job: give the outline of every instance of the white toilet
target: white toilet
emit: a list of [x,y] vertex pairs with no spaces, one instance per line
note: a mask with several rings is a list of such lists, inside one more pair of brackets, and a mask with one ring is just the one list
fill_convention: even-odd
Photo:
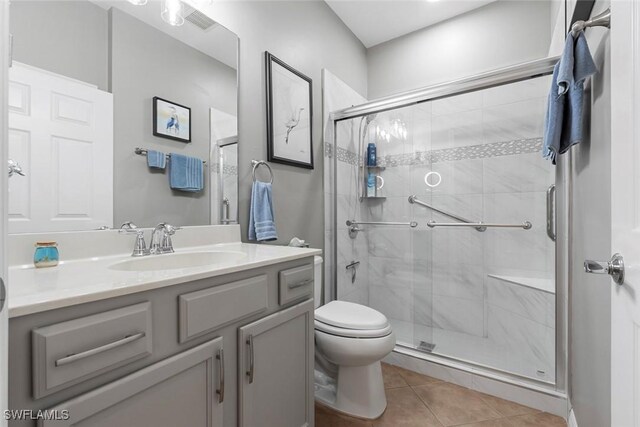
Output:
[[[332,301],[321,307],[321,290],[323,285],[321,280],[322,258],[315,257],[315,302],[316,383],[316,400],[340,412],[362,418],[373,419],[381,416],[387,406],[380,361],[393,350],[396,342],[395,336],[387,319],[382,313],[363,305],[342,301]],[[329,380],[333,393],[319,392],[327,390],[322,388]]]

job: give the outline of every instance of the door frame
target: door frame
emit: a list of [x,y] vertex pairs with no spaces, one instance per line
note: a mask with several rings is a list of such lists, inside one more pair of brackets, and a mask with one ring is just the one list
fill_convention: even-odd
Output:
[[[640,322],[637,303],[633,306],[630,300],[638,298],[638,250],[637,243],[640,238],[640,198],[637,194],[640,157],[640,54],[640,4],[635,0],[611,1],[612,22],[611,37],[611,145],[611,187],[611,254],[618,252],[625,256],[626,279],[623,286],[618,286],[610,280],[603,279],[603,286],[611,286],[611,426],[637,426],[640,422],[640,412],[636,406],[640,397],[640,373],[637,369],[638,363],[636,359],[640,350]],[[631,293],[635,287],[635,296]]]
[[[9,32],[9,0],[0,0],[0,165],[6,168],[8,153],[8,77],[10,62],[10,52],[11,46]],[[0,314],[0,410],[8,409],[8,297],[8,291],[4,306]],[[7,168],[4,173],[0,173],[0,277],[4,278],[6,283],[8,276],[6,258],[6,252],[8,221],[8,177]],[[7,422],[4,417],[0,417],[0,427],[6,426]]]

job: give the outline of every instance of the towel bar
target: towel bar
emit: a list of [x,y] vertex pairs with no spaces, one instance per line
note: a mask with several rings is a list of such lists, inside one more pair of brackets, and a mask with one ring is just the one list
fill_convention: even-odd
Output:
[[[136,147],[134,151],[135,154],[143,156],[146,156],[148,152],[148,150],[143,148]],[[171,157],[170,154],[166,154],[167,161]],[[206,164],[207,163],[204,159],[202,164]]]

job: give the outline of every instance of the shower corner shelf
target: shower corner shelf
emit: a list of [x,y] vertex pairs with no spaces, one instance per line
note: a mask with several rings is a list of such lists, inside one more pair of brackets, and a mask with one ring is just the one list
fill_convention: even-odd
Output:
[[386,169],[386,167],[384,166],[375,166],[367,165],[366,167],[369,169],[376,169],[381,171]]
[[383,201],[381,200],[386,200],[386,197],[384,196],[365,196],[360,198],[362,199],[360,200],[378,200]]

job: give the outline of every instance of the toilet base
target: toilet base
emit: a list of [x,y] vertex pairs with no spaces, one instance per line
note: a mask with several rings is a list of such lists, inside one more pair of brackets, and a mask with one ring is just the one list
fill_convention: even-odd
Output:
[[339,412],[355,417],[367,419],[375,419],[381,416],[385,411],[387,404],[380,361],[369,365],[352,367],[348,366],[340,366],[338,372],[335,401],[331,401],[318,395],[316,397],[321,403]]

